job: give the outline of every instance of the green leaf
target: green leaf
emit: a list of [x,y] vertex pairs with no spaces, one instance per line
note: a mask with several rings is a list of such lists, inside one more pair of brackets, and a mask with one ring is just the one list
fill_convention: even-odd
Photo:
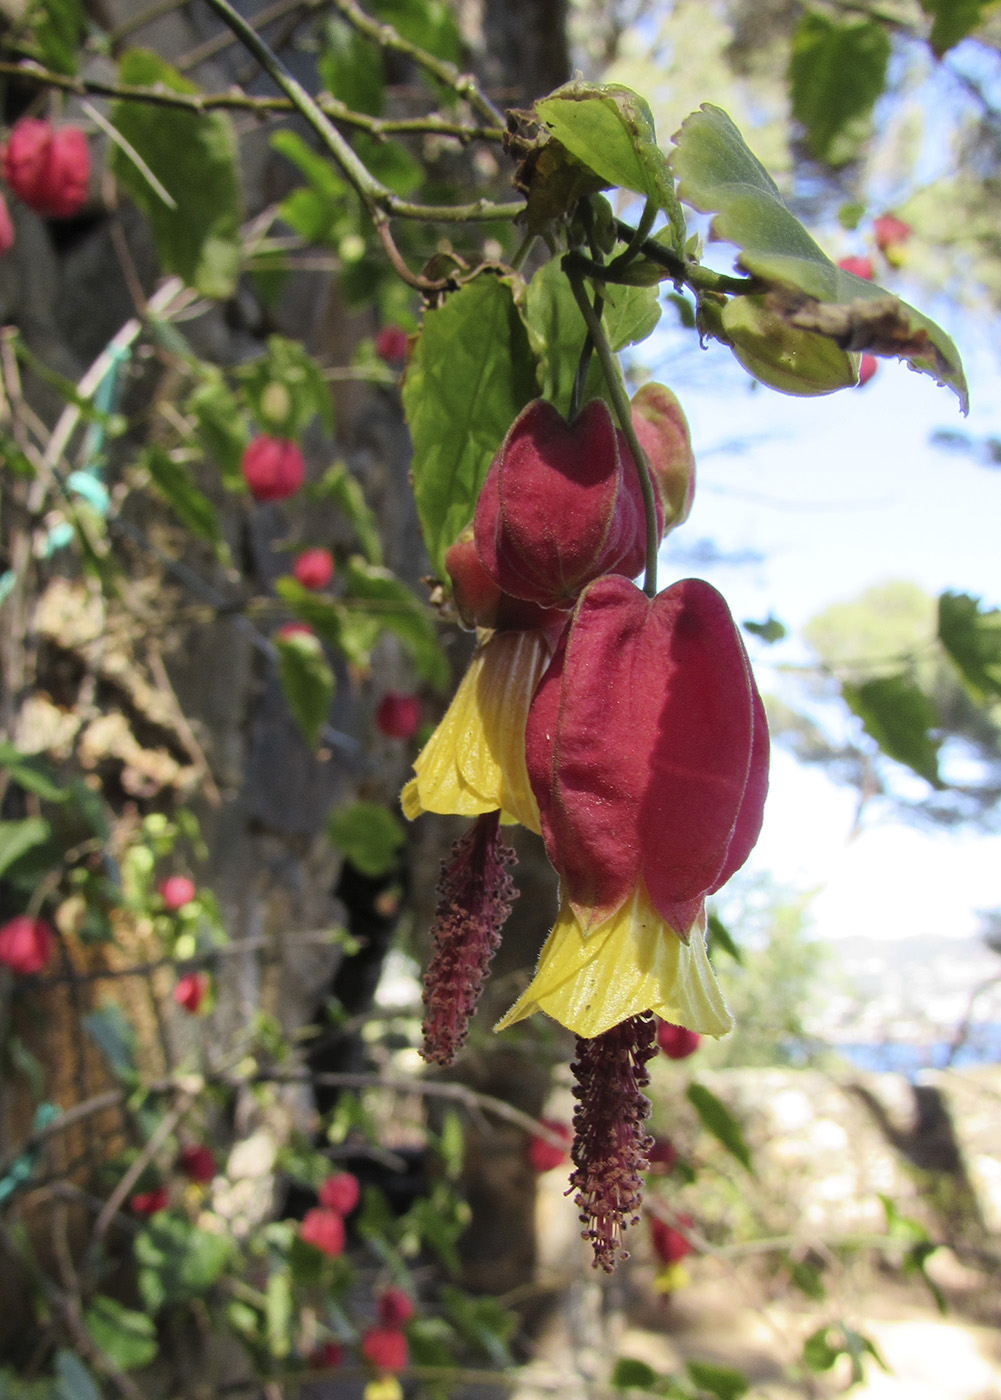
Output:
[[816,1330],[805,1340],[802,1351],[803,1362],[811,1371],[818,1372],[829,1370],[842,1352],[841,1348],[832,1346],[828,1339],[829,1327],[825,1325]]
[[462,62],[462,48],[461,37],[454,17],[449,7],[440,0],[376,0],[368,7],[380,20],[393,26],[400,36],[442,60],[456,64]]
[[821,1269],[815,1264],[806,1259],[793,1261],[790,1267],[790,1283],[808,1298],[816,1302],[822,1301],[826,1297],[826,1292],[823,1284]]
[[454,1286],[445,1284],[439,1292],[445,1315],[461,1336],[486,1355],[497,1368],[507,1368],[514,1364],[508,1341],[516,1324],[512,1313],[494,1298],[479,1296],[475,1297]]
[[228,490],[242,491],[246,490],[241,471],[241,458],[249,436],[249,428],[240,402],[215,368],[202,365],[201,380],[185,402],[185,411],[194,417],[198,436],[206,453],[218,466],[223,483]]
[[990,0],[921,0],[922,9],[934,17],[929,42],[937,58],[941,59],[945,53],[974,31],[980,24]]
[[692,1380],[701,1391],[707,1392],[718,1400],[738,1400],[750,1390],[750,1384],[745,1374],[739,1370],[702,1361],[689,1361],[686,1368]]
[[113,1073],[120,1079],[129,1079],[136,1074],[136,1037],[134,1029],[122,1010],[116,1004],[108,1002],[99,1009],[89,1013],[82,1018],[84,1028],[103,1055]]
[[334,504],[352,525],[360,545],[369,563],[378,565],[383,562],[382,548],[377,519],[367,504],[360,483],[351,475],[343,464],[336,464],[327,470],[322,479],[310,492],[314,498],[327,498]]
[[886,28],[877,21],[853,18],[840,23],[814,10],[805,10],[793,35],[789,72],[793,117],[806,128],[808,148],[815,158],[836,166],[851,160],[870,130],[873,107],[884,89],[891,44]]
[[64,1349],[59,1349],[55,1355],[56,1393],[58,1400],[102,1400],[100,1391],[91,1373],[74,1354]]
[[32,51],[44,67],[66,74],[75,74],[77,70],[77,56],[86,25],[86,18],[80,0],[37,0],[30,15],[33,42]]
[[317,415],[329,435],[334,431],[333,402],[330,388],[319,365],[298,342],[274,334],[268,338],[266,354],[236,370],[236,378],[242,382],[251,413],[264,432],[282,438],[298,438]]
[[571,82],[535,104],[535,111],[540,121],[563,147],[610,186],[628,189],[651,201],[668,216],[674,251],[682,253],[687,229],[668,160],[656,143],[654,120],[647,101],[629,88],[616,84],[599,85]]
[[176,460],[163,448],[153,445],[144,450],[139,464],[147,470],[153,483],[179,521],[192,535],[218,546],[222,543],[222,530],[215,507],[193,481],[188,466],[183,462]]
[[[577,363],[586,335],[586,327],[568,281],[560,266],[560,259],[554,257],[536,272],[528,286],[525,301],[525,315],[533,350],[538,355],[543,377],[542,396],[552,403],[565,415],[568,410]],[[615,301],[606,305],[603,324],[612,349],[616,351],[646,338],[656,326],[661,313],[657,289],[645,287],[610,287]],[[590,368],[584,398],[599,396],[606,392],[602,373],[595,357]]]
[[744,630],[758,637],[769,644],[773,644],[784,639],[787,635],[787,628],[770,613],[764,624],[745,619],[742,623]]
[[48,821],[38,816],[14,821],[0,821],[0,875],[4,872],[27,852],[47,841],[51,833],[51,827]]
[[276,639],[279,662],[279,677],[283,692],[293,715],[308,744],[313,748],[317,746],[322,728],[327,720],[335,689],[335,677],[325,657],[318,637],[304,633],[296,633],[285,639]]
[[[237,142],[231,121],[222,113],[190,112],[135,102],[118,102],[111,108],[111,123],[144,162],[174,202],[172,208],[118,144],[110,145],[109,164],[117,179],[150,221],[163,270],[175,273],[205,296],[222,299],[233,294],[240,268],[241,199],[237,169]],[[156,53],[133,49],[124,55],[119,66],[119,79],[122,84],[145,86],[161,84],[174,91],[192,93],[198,90]]]
[[980,599],[967,594],[946,592],[938,599],[938,638],[960,672],[966,686],[976,700],[981,702],[1001,698],[1001,609],[981,610]]
[[148,1364],[157,1356],[158,1342],[155,1322],[145,1314],[128,1309],[111,1297],[97,1295],[84,1315],[84,1322],[87,1330],[95,1343],[114,1366],[125,1372]]
[[753,1171],[751,1156],[740,1126],[733,1114],[709,1089],[697,1082],[693,1082],[687,1087],[686,1096],[698,1115],[703,1125],[746,1170]]
[[0,740],[0,767],[18,786],[45,801],[61,802],[67,799],[68,792],[57,780],[50,765],[35,755],[22,753],[11,743]]
[[345,607],[348,614],[359,612],[383,630],[393,633],[403,644],[421,678],[439,689],[447,688],[450,677],[448,663],[440,647],[431,612],[415,596],[406,585],[389,571],[354,556],[348,562],[344,572],[345,588]]
[[327,832],[329,839],[362,874],[376,878],[388,873],[395,863],[396,853],[405,842],[406,836],[402,825],[393,813],[378,803],[359,801],[332,813],[328,821]]
[[269,1351],[272,1356],[280,1359],[288,1356],[292,1346],[292,1328],[294,1317],[291,1271],[287,1268],[277,1268],[270,1272],[267,1279],[265,1317]]
[[739,964],[743,964],[743,957],[739,948],[733,940],[727,928],[715,912],[709,912],[707,926],[707,948],[711,957],[715,955],[717,950],[721,950]]
[[319,74],[326,90],[353,111],[379,116],[384,108],[384,71],[381,53],[372,43],[342,20],[334,18],[327,21],[324,31],[324,46],[317,60]]
[[836,267],[786,207],[773,180],[745,144],[738,129],[724,111],[707,103],[683,122],[672,158],[682,200],[700,211],[714,214],[712,234],[738,246],[740,266],[773,286],[769,306],[795,329],[817,332],[823,325],[839,343],[849,344],[853,350],[896,355],[955,390],[964,413],[968,410],[968,392],[960,358],[952,341],[934,322],[876,285]]
[[473,516],[475,503],[493,455],[518,413],[536,393],[536,364],[509,280],[486,273],[465,284],[438,307],[427,310],[403,383],[403,401],[414,447],[412,470],[415,496],[425,542],[436,576],[445,578],[444,553]]
[[166,1305],[185,1302],[205,1294],[219,1278],[231,1257],[232,1245],[227,1236],[212,1233],[173,1213],[162,1211],[151,1217],[135,1239],[133,1249],[139,1268],[139,1289],[146,1306],[154,1314]]
[[898,674],[870,680],[861,684],[842,683],[842,695],[851,710],[861,719],[866,731],[885,754],[910,768],[936,788],[941,787],[938,769],[938,743],[928,732],[938,724],[938,716],[932,701],[908,675]]
[[619,1357],[616,1361],[610,1379],[610,1384],[616,1389],[622,1390],[635,1389],[651,1389],[658,1380],[658,1374],[646,1363],[635,1358]]
[[824,395],[853,385],[858,381],[856,361],[832,340],[790,325],[767,296],[735,296],[722,308],[721,325],[739,363],[759,381],[780,392],[800,396]]

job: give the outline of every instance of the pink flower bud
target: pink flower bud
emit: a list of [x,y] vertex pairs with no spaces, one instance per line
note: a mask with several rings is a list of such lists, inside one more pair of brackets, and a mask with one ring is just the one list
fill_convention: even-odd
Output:
[[861,355],[859,367],[859,375],[857,387],[862,387],[870,381],[876,373],[878,368],[878,361],[876,357],[870,353],[866,352]]
[[302,486],[305,476],[305,466],[301,451],[295,442],[261,435],[252,439],[243,452],[241,463],[242,474],[252,496],[259,502],[274,502],[293,496]]
[[192,1181],[204,1185],[213,1179],[217,1171],[217,1166],[214,1155],[209,1147],[204,1144],[184,1146],[178,1154],[177,1164],[180,1171]]
[[405,740],[413,737],[420,725],[421,713],[420,701],[416,695],[388,691],[381,700],[375,712],[375,723],[380,732],[387,737]]
[[[662,534],[685,522],[691,510],[695,489],[695,461],[686,418],[673,392],[660,384],[650,383],[643,386],[632,399],[630,407],[633,426],[648,461],[663,512]],[[630,459],[629,470],[634,470]]]
[[334,560],[329,550],[322,548],[314,548],[303,551],[295,560],[293,568],[293,576],[303,587],[313,590],[324,589],[330,582],[334,573]]
[[338,1257],[343,1251],[346,1237],[344,1224],[340,1214],[329,1208],[315,1208],[307,1211],[300,1226],[299,1235],[302,1240],[329,1257]]
[[4,153],[4,175],[12,191],[30,208],[44,217],[67,217],[76,213],[86,201],[89,178],[89,153],[86,139],[82,131],[74,127],[54,128],[48,121],[26,117],[18,121],[11,131]]
[[415,1306],[408,1294],[398,1287],[390,1286],[383,1291],[378,1300],[377,1312],[380,1325],[384,1328],[392,1330],[402,1328],[415,1314]]
[[884,254],[888,254],[890,250],[901,247],[910,237],[912,232],[911,225],[891,214],[884,214],[875,220],[873,226],[873,232],[878,247]]
[[181,875],[172,875],[163,880],[157,888],[165,908],[169,912],[175,912],[194,899],[196,892],[195,884],[189,877]]
[[393,1328],[375,1327],[368,1330],[363,1337],[361,1347],[364,1356],[377,1368],[384,1371],[399,1371],[407,1365],[408,1355],[407,1339],[402,1332]]
[[6,254],[14,244],[14,231],[7,204],[0,194],[0,256]]
[[874,276],[874,268],[871,259],[865,256],[846,256],[837,262],[837,267],[865,280],[872,280]]
[[343,1217],[347,1215],[357,1207],[360,1196],[359,1182],[353,1174],[345,1172],[327,1178],[320,1187],[317,1194],[321,1205],[334,1211]]
[[178,1005],[191,1014],[197,1013],[208,991],[208,978],[203,974],[193,973],[182,976],[176,984],[173,993],[174,1000]]
[[[664,1264],[676,1264],[692,1253],[692,1246],[684,1234],[659,1218],[652,1218],[650,1224],[651,1241],[655,1254]],[[678,1216],[679,1223],[690,1226],[692,1222],[688,1216]]]
[[54,936],[49,925],[43,920],[21,915],[10,920],[0,928],[0,963],[18,975],[33,975],[43,970],[51,959],[54,949]]
[[564,1124],[556,1120],[548,1119],[539,1120],[553,1133],[561,1137],[567,1146],[560,1148],[540,1136],[531,1136],[528,1147],[528,1159],[533,1170],[540,1174],[557,1168],[565,1164],[569,1159],[569,1149],[571,1138],[570,1129]]
[[695,1052],[700,1042],[700,1037],[698,1033],[662,1020],[658,1019],[657,1030],[657,1042],[660,1049],[667,1057],[673,1060],[685,1059]]
[[129,1203],[131,1211],[135,1214],[141,1216],[150,1216],[166,1208],[168,1201],[168,1192],[166,1186],[161,1185],[149,1191],[137,1194],[131,1197]]
[[377,356],[387,364],[401,363],[406,357],[408,339],[406,331],[395,325],[389,325],[380,330],[375,339],[375,349]]

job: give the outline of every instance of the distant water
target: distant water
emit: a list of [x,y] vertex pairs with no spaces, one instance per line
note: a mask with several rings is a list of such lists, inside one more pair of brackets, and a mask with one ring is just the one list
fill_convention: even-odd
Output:
[[[950,1064],[951,1042],[929,1042],[918,1045],[891,1041],[869,1043],[859,1042],[836,1042],[829,1047],[861,1069],[872,1072],[895,1072],[912,1080],[921,1070],[946,1068]],[[951,1068],[965,1068],[978,1065],[1001,1063],[1001,1022],[988,1022],[971,1025],[967,1039],[951,1060]]]

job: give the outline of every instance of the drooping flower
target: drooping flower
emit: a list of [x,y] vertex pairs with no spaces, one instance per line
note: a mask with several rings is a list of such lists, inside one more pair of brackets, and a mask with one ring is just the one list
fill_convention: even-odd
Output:
[[739,634],[720,595],[702,580],[682,580],[651,600],[623,578],[606,577],[588,587],[532,702],[526,734],[526,759],[549,858],[561,878],[561,909],[531,984],[500,1023],[499,1030],[541,1008],[579,1036],[597,1036],[628,1017],[651,1011],[676,1024],[716,1036],[725,1033],[731,1022],[704,949],[704,900],[744,863],[759,832],[767,779],[768,729]]
[[869,352],[865,352],[860,356],[858,383],[857,387],[861,388],[869,382],[877,372],[878,366],[878,359]]
[[382,328],[375,337],[375,351],[377,356],[386,363],[392,365],[403,362],[406,356],[408,339],[406,331],[398,325],[389,325]]
[[328,1257],[337,1257],[342,1253],[345,1245],[346,1235],[344,1223],[340,1214],[334,1210],[324,1207],[317,1207],[309,1210],[305,1213],[299,1229],[299,1236],[302,1241],[310,1245]]
[[297,444],[291,441],[260,434],[251,440],[242,454],[241,471],[247,486],[256,502],[265,503],[283,500],[295,494],[301,487],[305,478],[305,466],[303,456]]
[[415,1314],[415,1305],[409,1295],[398,1287],[388,1286],[380,1294],[377,1303],[377,1312],[380,1325],[385,1328],[402,1328]]
[[14,244],[15,238],[13,225],[7,205],[2,195],[0,195],[0,256],[6,254]]
[[55,939],[51,928],[45,920],[33,918],[28,915],[18,915],[6,922],[0,929],[0,963],[18,975],[32,975],[41,972],[51,959],[55,946]]
[[[684,1233],[656,1215],[650,1219],[650,1230],[651,1242],[655,1253],[660,1261],[669,1265],[678,1263],[692,1253],[692,1245]],[[678,1222],[687,1228],[693,1224],[689,1216],[677,1216]]]
[[869,257],[851,255],[839,259],[837,263],[838,267],[864,280],[874,280],[874,269],[872,261]]
[[214,1154],[206,1144],[193,1144],[182,1147],[178,1154],[177,1164],[182,1173],[195,1183],[206,1184],[214,1179],[217,1171],[217,1165]]
[[86,137],[80,129],[70,126],[56,128],[47,120],[25,117],[16,122],[10,133],[4,152],[4,175],[11,190],[30,208],[44,217],[63,218],[77,213],[86,200],[89,180],[89,152]]
[[141,1216],[151,1216],[166,1208],[169,1200],[167,1188],[165,1185],[160,1185],[150,1190],[133,1195],[129,1201],[129,1206],[133,1214]]

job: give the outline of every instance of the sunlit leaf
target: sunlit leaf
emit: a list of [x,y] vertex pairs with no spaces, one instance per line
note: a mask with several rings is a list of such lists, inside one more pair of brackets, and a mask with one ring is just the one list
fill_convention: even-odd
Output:
[[221,1275],[232,1253],[232,1242],[229,1236],[206,1231],[184,1217],[162,1210],[151,1217],[136,1237],[133,1246],[134,1255],[139,1267],[139,1290],[148,1309],[154,1314],[168,1304],[187,1302],[206,1293]]
[[744,1373],[736,1369],[707,1362],[694,1360],[687,1363],[686,1368],[692,1380],[700,1391],[707,1392],[718,1400],[738,1400],[750,1390],[750,1382]]
[[884,90],[891,43],[885,27],[876,21],[854,17],[841,21],[812,10],[805,10],[793,35],[789,72],[793,117],[804,125],[811,155],[836,166],[851,159],[869,131],[874,104]]
[[938,58],[942,58],[945,53],[974,31],[980,24],[991,0],[920,0],[925,12],[934,17],[930,39],[931,47]]
[[703,1125],[737,1161],[749,1171],[753,1171],[751,1156],[741,1128],[731,1111],[705,1086],[697,1082],[691,1082],[686,1092],[686,1096],[698,1115]]
[[141,464],[149,473],[152,482],[182,525],[193,535],[218,546],[222,540],[222,532],[219,518],[214,506],[194,482],[190,469],[185,463],[177,461],[163,448],[151,444],[142,454]]
[[319,740],[321,730],[328,717],[335,689],[335,677],[325,657],[318,637],[302,632],[292,634],[286,639],[279,638],[276,643],[279,655],[279,677],[283,692],[294,717],[308,744],[315,748]]
[[87,1309],[84,1318],[86,1329],[105,1356],[123,1372],[149,1364],[157,1354],[159,1345],[155,1323],[145,1314],[127,1308],[113,1298],[98,1294]]
[[943,646],[960,672],[966,686],[978,701],[1001,698],[1001,609],[981,609],[980,599],[967,594],[946,592],[938,599],[938,636]]
[[0,821],[0,875],[29,851],[47,841],[51,833],[50,823],[42,817],[31,817],[18,820]]
[[910,768],[936,788],[941,786],[938,769],[938,743],[928,732],[938,724],[938,715],[932,701],[908,675],[898,674],[855,684],[847,682],[842,685],[842,694],[849,707],[862,721],[866,731],[885,754]]
[[360,801],[334,812],[329,819],[327,829],[328,838],[361,873],[376,878],[387,873],[394,865],[397,852],[407,839],[402,824],[390,810],[381,804]]

